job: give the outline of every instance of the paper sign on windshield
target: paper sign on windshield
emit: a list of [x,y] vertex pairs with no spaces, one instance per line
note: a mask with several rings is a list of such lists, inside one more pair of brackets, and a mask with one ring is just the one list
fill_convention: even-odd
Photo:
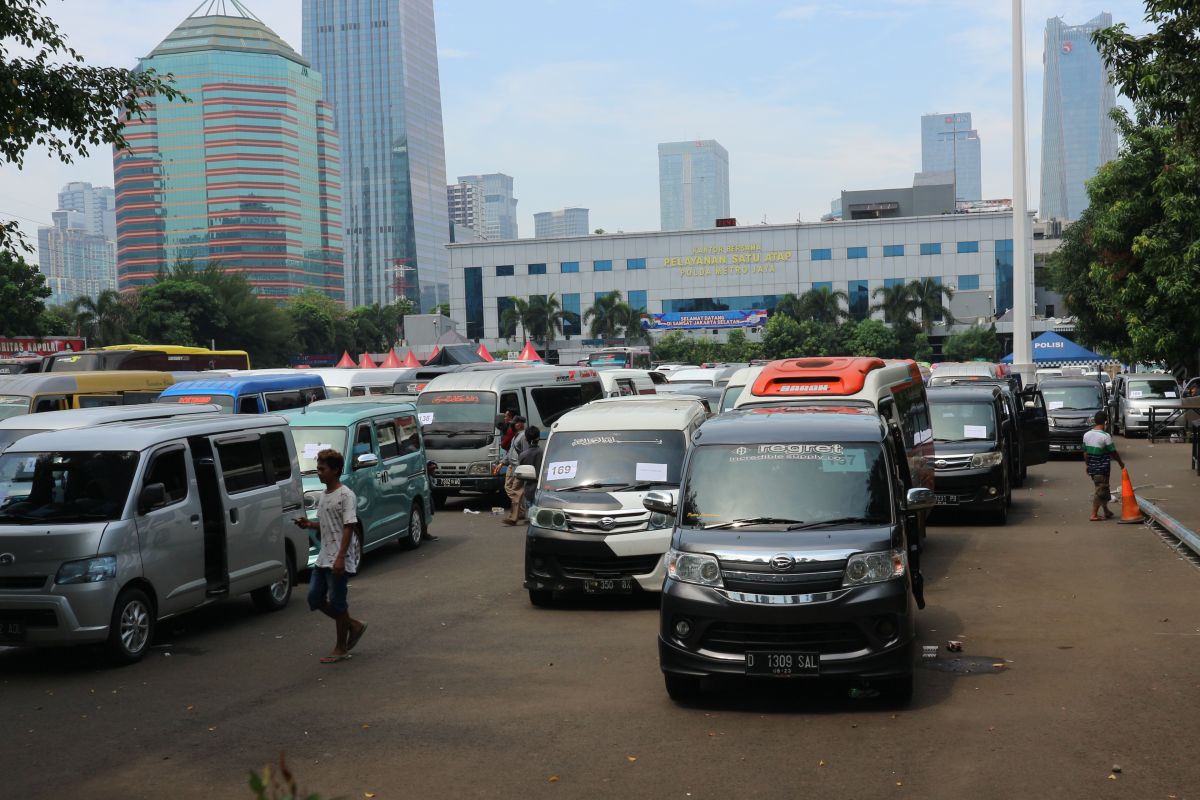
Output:
[[637,462],[635,472],[635,480],[640,481],[667,482],[668,464],[647,463]]
[[1164,397],[1167,398],[1176,398],[1177,394],[1173,391],[1167,391],[1165,392],[1164,393]]
[[332,445],[328,443],[305,443],[303,450],[302,457],[306,459],[315,459],[321,451],[328,449],[332,449]]
[[421,425],[428,425],[433,423],[435,415],[434,412],[419,412],[418,415],[419,421]]
[[1060,409],[1064,407],[1064,401],[1049,401],[1048,406],[1049,410],[1053,410]]
[[546,480],[560,480],[569,479],[575,477],[577,470],[578,460],[566,461],[552,462],[548,465],[546,475]]
[[37,457],[24,458],[21,471],[27,473],[31,473],[35,471],[37,463]]
[[971,439],[989,439],[986,426],[964,425],[964,438]]
[[1131,390],[1130,395],[1131,399],[1138,399],[1143,397],[1144,392],[1141,390]]

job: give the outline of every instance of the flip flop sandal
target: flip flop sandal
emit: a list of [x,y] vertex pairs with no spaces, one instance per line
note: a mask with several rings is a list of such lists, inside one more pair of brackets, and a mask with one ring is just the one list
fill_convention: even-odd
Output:
[[1101,517],[1093,516],[1089,518],[1089,521],[1105,521],[1105,518]]
[[322,657],[318,662],[322,664],[333,664],[344,660],[348,660],[352,657],[349,653],[341,655],[333,655]]
[[347,644],[347,650],[353,650],[366,631],[368,626],[366,623],[363,623],[361,628],[356,632],[351,632],[348,637]]

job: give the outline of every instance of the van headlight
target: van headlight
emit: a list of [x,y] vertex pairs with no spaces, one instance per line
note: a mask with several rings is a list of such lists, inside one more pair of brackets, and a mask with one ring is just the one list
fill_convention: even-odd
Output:
[[1003,452],[997,451],[995,452],[974,454],[971,459],[971,467],[975,468],[992,467],[1000,465],[1003,461]]
[[556,530],[567,530],[567,522],[565,512],[560,509],[539,508],[535,506],[531,506],[528,511],[528,518],[536,525],[542,528]]
[[654,512],[649,516],[648,529],[653,530],[673,527],[674,518],[670,515]]
[[114,579],[117,571],[117,561],[115,556],[108,555],[62,563],[56,575],[55,580],[56,585],[91,583]]
[[678,581],[714,587],[723,587],[720,568],[717,558],[709,554],[685,552],[672,549],[667,552],[667,572],[669,577]]
[[492,475],[492,463],[488,462],[475,462],[469,467],[468,474],[473,476],[486,475]]
[[845,568],[842,586],[847,587],[864,585],[883,582],[894,579],[902,578],[907,573],[907,557],[903,549],[896,550],[855,554],[849,559]]

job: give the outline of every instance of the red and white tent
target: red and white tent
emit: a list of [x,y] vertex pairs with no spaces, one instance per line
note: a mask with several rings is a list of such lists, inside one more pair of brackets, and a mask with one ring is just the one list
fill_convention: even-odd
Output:
[[399,368],[404,365],[396,354],[394,350],[389,350],[388,354],[384,360],[380,365],[381,368]]
[[374,362],[369,353],[364,352],[361,356],[358,366],[363,369],[372,369],[377,368],[378,365]]
[[544,361],[534,348],[532,342],[527,342],[524,348],[517,359],[523,361]]
[[349,355],[348,351],[344,351],[344,354],[334,367],[339,368],[355,368],[358,366],[354,359]]
[[483,343],[480,343],[479,347],[477,351],[477,355],[483,359],[488,362],[492,362],[495,360]]

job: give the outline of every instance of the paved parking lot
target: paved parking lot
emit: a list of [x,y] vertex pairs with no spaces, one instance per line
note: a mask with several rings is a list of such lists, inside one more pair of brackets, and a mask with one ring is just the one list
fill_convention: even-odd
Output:
[[928,608],[918,616],[923,645],[963,640],[963,654],[945,653],[918,673],[915,701],[907,710],[849,697],[844,687],[785,681],[723,687],[698,707],[677,707],[664,693],[655,646],[657,611],[653,598],[535,610],[521,590],[523,533],[454,505],[433,522],[441,540],[410,554],[398,551],[369,555],[351,590],[352,608],[372,625],[351,661],[325,667],[316,661],[331,646],[332,624],[307,612],[299,593],[284,612],[263,616],[244,599],[196,613],[161,628],[153,653],[136,666],[112,670],[90,652],[0,650],[0,750],[5,754],[5,794],[14,798],[248,797],[245,775],[284,754],[302,786],[325,797],[832,797],[1192,797],[1200,783],[1200,766],[1189,750],[1200,731],[1196,665],[1200,651],[1200,571],[1179,559],[1144,527],[1087,523],[1089,488],[1076,460],[1033,468],[1027,488],[1017,491],[1009,526],[1000,529],[963,515],[934,520],[926,561]]

